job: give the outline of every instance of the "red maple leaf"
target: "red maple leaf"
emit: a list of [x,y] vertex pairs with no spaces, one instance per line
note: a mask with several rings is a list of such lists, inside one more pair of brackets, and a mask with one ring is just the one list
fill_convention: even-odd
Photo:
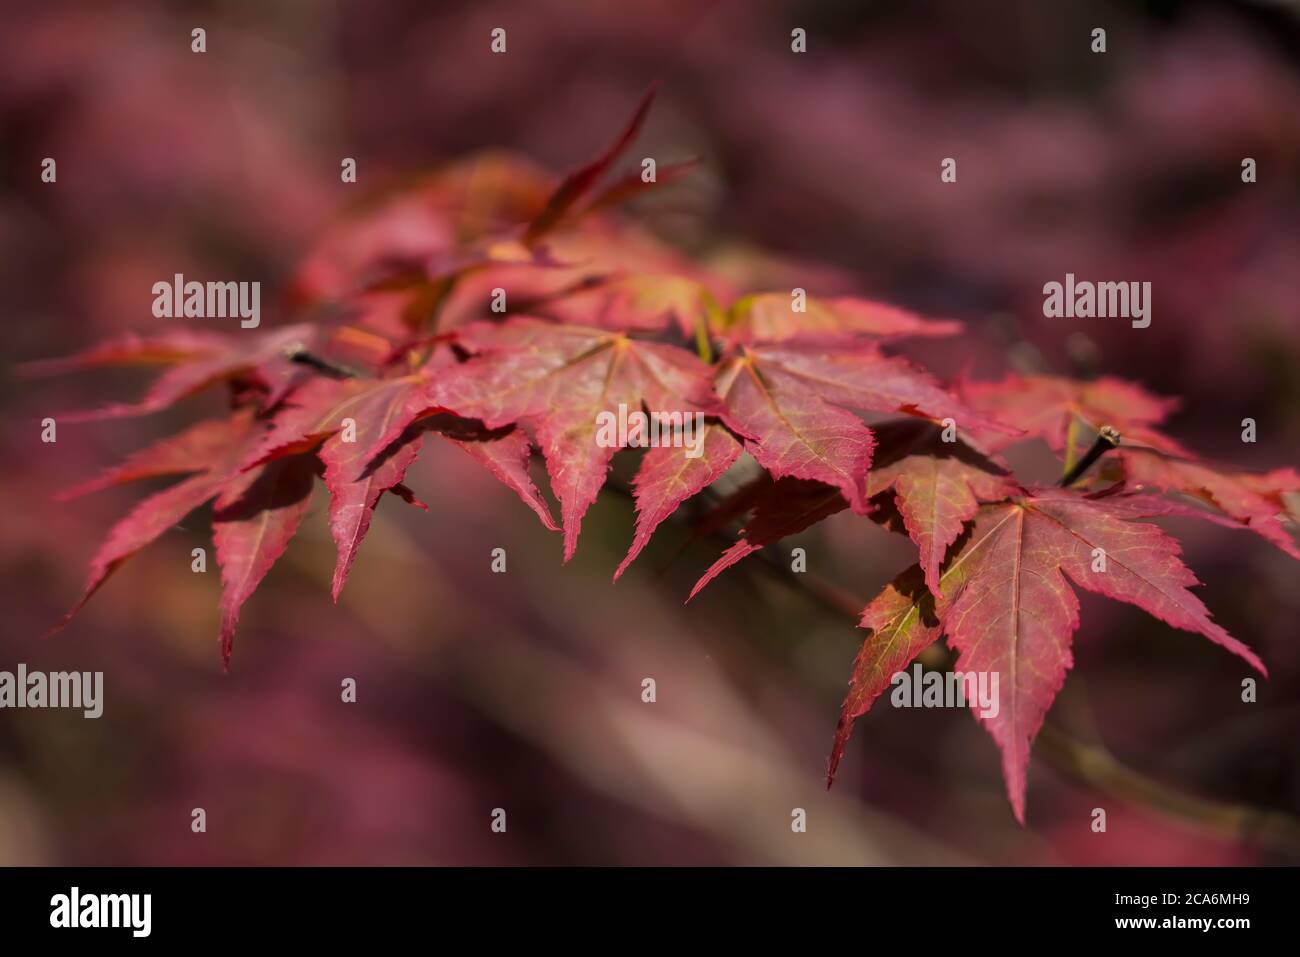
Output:
[[96,410],[63,413],[59,416],[66,421],[89,421],[156,412],[214,383],[244,378],[266,393],[282,386],[295,370],[290,357],[317,339],[317,329],[305,324],[274,330],[242,331],[238,333],[197,332],[181,330],[150,336],[129,336],[65,358],[28,363],[23,370],[32,376],[115,365],[165,366],[165,370],[140,400],[133,403],[116,403]]
[[[876,425],[875,432],[885,450],[867,477],[866,494],[873,508],[872,518],[884,524],[900,527],[917,545],[926,582],[938,595],[941,591],[938,573],[948,549],[983,502],[995,502],[1014,496],[1020,489],[1001,463],[974,450],[959,441],[945,441],[945,430],[922,420],[902,420]],[[731,500],[722,504],[711,521],[715,524],[746,514],[750,516],[738,540],[702,576],[691,591],[691,598],[727,568],[762,548],[802,531],[849,506],[839,489],[821,482],[784,478],[774,482],[767,475],[739,491]]]
[[[146,477],[194,473],[173,486],[148,496],[110,530],[105,541],[93,559],[82,597],[51,631],[56,631],[66,625],[118,567],[192,512],[217,496],[237,472],[241,460],[261,437],[261,426],[250,409],[238,410],[227,420],[204,423],[170,440],[165,440],[138,454],[137,465],[111,471],[87,487],[100,487]],[[197,430],[205,433],[205,442],[195,444],[193,435]]]
[[[1100,473],[1100,477],[1121,481],[1133,489],[1179,493],[1196,498],[1295,557],[1300,557],[1291,529],[1295,526],[1281,495],[1298,487],[1295,473],[1284,469],[1265,477],[1200,459],[1177,441],[1156,428],[1178,406],[1177,400],[1153,396],[1137,385],[1112,378],[1084,381],[1045,376],[1020,377],[1012,377],[997,383],[965,383],[960,391],[974,406],[1024,430],[1025,435],[1043,437],[1056,452],[1064,452],[1070,462],[1106,425],[1121,435],[1115,466]],[[981,435],[985,447],[1001,447],[1016,439]]]
[[936,599],[923,585],[918,569],[905,572],[865,608],[860,625],[870,631],[857,659],[832,750],[828,779],[833,778],[853,725],[890,683],[891,677],[942,634],[958,652],[957,671],[1000,675],[1000,701],[996,713],[979,718],[1002,751],[1004,777],[1015,814],[1023,822],[1025,781],[1030,746],[1073,661],[1070,648],[1078,623],[1078,602],[1071,585],[1134,604],[1168,624],[1206,636],[1267,674],[1257,655],[1214,622],[1201,602],[1187,589],[1198,581],[1182,562],[1178,542],[1153,525],[1133,520],[1143,508],[1115,510],[1107,499],[1091,499],[1073,490],[1041,489],[1006,503],[981,506],[963,542],[950,555],[940,577],[944,596]]
[[855,512],[866,514],[866,478],[875,445],[871,430],[850,410],[908,414],[938,421],[947,420],[983,432],[1015,432],[966,406],[923,371],[905,359],[885,355],[874,340],[859,338],[848,340],[808,337],[779,343],[743,345],[723,360],[717,375],[717,392],[726,405],[725,422],[744,438],[746,450],[773,476],[813,479],[839,488]]
[[449,368],[432,380],[410,409],[412,419],[432,409],[447,410],[465,418],[480,420],[489,429],[518,424],[529,430],[541,448],[562,513],[566,561],[575,551],[582,517],[595,500],[618,446],[598,441],[601,417],[625,415],[643,410],[674,415],[715,414],[721,410],[711,388],[709,368],[694,355],[676,346],[631,338],[626,334],[518,317],[499,325],[481,324],[464,330],[460,342],[475,353],[465,364]]
[[917,336],[938,337],[960,334],[961,326],[957,322],[929,320],[894,306],[852,297],[827,299],[807,298],[797,310],[793,295],[784,291],[748,295],[736,301],[718,323],[718,333],[735,342],[780,342],[800,337],[841,335],[846,336],[869,335],[881,338]]

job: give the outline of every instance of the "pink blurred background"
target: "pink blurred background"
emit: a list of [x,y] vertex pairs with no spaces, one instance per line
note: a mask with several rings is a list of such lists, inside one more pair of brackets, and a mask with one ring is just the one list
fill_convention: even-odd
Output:
[[[1195,450],[1252,468],[1296,465],[1300,438],[1300,11],[1286,3],[884,2],[213,2],[186,8],[160,2],[7,4],[0,36],[0,258],[8,364],[72,352],[121,331],[154,332],[151,284],[176,272],[256,279],[277,295],[312,242],[347,203],[469,151],[502,146],[561,170],[602,148],[651,79],[665,81],[637,154],[704,158],[701,172],[642,206],[642,220],[691,254],[720,260],[772,252],[771,287],[859,293],[968,323],[969,335],[907,350],[942,375],[1040,371],[1127,376],[1186,401],[1171,430]],[[1085,595],[1074,669],[1050,719],[1094,750],[1106,773],[1086,781],[1036,748],[1025,828],[1010,815],[993,743],[964,712],[875,710],[860,724],[834,790],[824,790],[825,758],[860,632],[755,567],[732,570],[688,607],[681,601],[720,547],[668,526],[617,586],[609,580],[631,537],[631,504],[611,495],[590,512],[576,560],[562,567],[559,540],[455,447],[434,442],[408,478],[430,515],[384,501],[338,607],[327,594],[333,558],[320,493],[304,531],[246,608],[229,675],[216,650],[218,575],[190,573],[190,548],[209,543],[200,515],[127,564],[61,636],[37,639],[74,599],[103,532],[141,493],[130,487],[59,505],[52,494],[221,404],[213,395],[142,420],[61,427],[57,445],[38,441],[41,417],[135,395],[143,380],[127,371],[23,382],[5,370],[0,669],[103,670],[106,702],[98,722],[65,712],[0,711],[0,864],[515,864],[1244,864],[1300,861],[1300,848],[1254,816],[1227,828],[1192,798],[1266,814],[1300,814],[1300,592],[1295,564],[1256,537],[1173,521],[1216,619],[1258,651],[1273,672],[1255,705],[1240,704],[1241,666],[1219,649],[1128,608]],[[912,558],[910,544],[844,514],[800,538],[815,570],[864,602]],[[1122,323],[1053,323],[1041,318],[1042,284],[1066,273],[1152,281],[1154,323],[1138,334]],[[1124,788],[1125,773],[1192,801],[1192,810]],[[359,184],[339,183],[342,156],[358,159]],[[958,158],[958,184],[939,183],[941,158]],[[508,54],[489,54],[489,31],[507,28]],[[508,549],[508,574],[489,573],[492,548]],[[808,54],[790,53],[791,28],[808,30]],[[1238,440],[1244,416],[1260,423],[1257,445]],[[38,179],[45,156],[58,158],[57,186]],[[1257,159],[1259,182],[1241,184],[1241,158]],[[357,704],[340,702],[341,678],[358,680]],[[1108,52],[1089,52],[1094,26],[1108,29]],[[808,833],[791,833],[791,808],[808,810]],[[207,834],[190,832],[193,807],[207,810]],[[1096,806],[1108,809],[1108,833],[1089,830]],[[507,809],[508,833],[490,832],[494,807]],[[657,679],[657,703],[639,700],[644,676]],[[195,26],[207,30],[207,54],[189,50]]]

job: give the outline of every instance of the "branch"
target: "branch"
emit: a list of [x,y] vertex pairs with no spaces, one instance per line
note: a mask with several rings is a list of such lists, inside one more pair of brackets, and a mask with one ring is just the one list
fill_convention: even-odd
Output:
[[1060,482],[1060,487],[1067,487],[1074,483],[1095,462],[1108,451],[1119,446],[1121,441],[1120,433],[1109,425],[1102,425],[1097,438],[1091,448],[1073,467],[1069,468]]
[[1039,750],[1054,766],[1081,781],[1109,794],[1138,805],[1157,808],[1182,821],[1197,825],[1214,834],[1300,855],[1300,821],[1281,811],[1205,799],[1177,791],[1122,764],[1105,748],[1080,742],[1054,726],[1045,724],[1038,737]]
[[291,362],[309,367],[320,373],[339,380],[362,377],[361,373],[349,367],[331,361],[316,355],[310,352],[300,345],[296,345],[285,348],[285,357]]

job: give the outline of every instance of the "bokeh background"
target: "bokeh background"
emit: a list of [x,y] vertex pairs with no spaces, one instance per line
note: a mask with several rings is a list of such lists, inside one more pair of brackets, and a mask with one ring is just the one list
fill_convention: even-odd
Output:
[[[151,284],[174,273],[261,279],[265,297],[283,290],[297,261],[346,203],[468,152],[501,146],[561,171],[603,147],[651,79],[665,83],[636,155],[703,158],[702,170],[639,209],[643,221],[693,255],[747,262],[770,255],[770,287],[858,293],[968,323],[967,336],[908,349],[941,375],[1040,371],[1127,376],[1186,401],[1171,431],[1202,453],[1259,469],[1296,464],[1300,442],[1300,6],[1293,2],[636,2],[153,2],[5,3],[0,31],[0,291],[4,322],[0,669],[103,670],[107,704],[98,722],[65,712],[0,711],[0,864],[518,864],[1250,864],[1300,861],[1300,599],[1296,566],[1257,537],[1172,521],[1217,619],[1261,654],[1273,672],[1253,706],[1240,703],[1241,663],[1207,642],[1086,594],[1072,672],[1049,720],[1074,745],[1035,748],[1025,828],[1011,818],[993,744],[966,712],[875,710],[860,724],[834,790],[824,791],[825,759],[858,637],[850,621],[750,560],[683,608],[689,585],[721,548],[669,526],[617,586],[609,579],[631,536],[631,503],[611,494],[589,514],[576,560],[562,567],[559,540],[456,448],[433,442],[407,480],[432,507],[427,517],[385,500],[338,606],[327,595],[333,559],[320,492],[305,530],[246,608],[229,675],[216,649],[218,573],[192,574],[189,550],[208,541],[201,514],[125,565],[66,632],[44,643],[37,638],[74,600],[101,535],[141,492],[130,487],[59,505],[51,494],[220,404],[212,395],[151,418],[61,428],[57,445],[39,443],[41,417],[135,395],[143,380],[127,371],[21,382],[12,364],[74,351],[121,331],[154,332]],[[912,559],[908,543],[844,514],[800,538],[818,575],[862,603]],[[1043,320],[1041,284],[1066,274],[1153,282],[1153,323]],[[357,158],[360,183],[339,183],[340,157]],[[958,159],[958,184],[939,183],[941,158]],[[58,185],[39,182],[43,157],[58,158]],[[495,26],[508,29],[508,54],[487,52]],[[508,549],[508,574],[489,573],[493,547]],[[808,54],[790,53],[791,28],[808,30]],[[358,679],[358,703],[340,702],[341,678]],[[1092,807],[1108,809],[1108,833],[1090,831]],[[508,810],[508,833],[489,831],[492,808]],[[808,833],[791,833],[791,808],[807,809]],[[1256,445],[1239,441],[1245,416],[1260,424]],[[189,51],[193,27],[207,29],[207,54]],[[1259,182],[1241,183],[1242,158],[1257,159]],[[1104,56],[1089,51],[1094,26],[1109,32]],[[207,834],[190,832],[193,807],[207,810]],[[640,702],[644,676],[657,679],[657,703]]]

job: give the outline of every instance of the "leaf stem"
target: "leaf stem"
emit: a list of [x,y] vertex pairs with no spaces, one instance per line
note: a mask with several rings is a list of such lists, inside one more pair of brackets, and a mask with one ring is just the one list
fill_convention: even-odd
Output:
[[694,325],[696,347],[699,358],[707,364],[713,364],[713,352],[710,340],[710,327],[715,324],[720,326],[721,311],[713,297],[707,290],[703,290],[700,299],[703,309],[697,313]]
[[695,341],[697,353],[700,359],[707,364],[712,364],[713,360],[712,350],[708,334],[706,322],[697,319],[695,326]]
[[1098,435],[1092,446],[1084,456],[1068,470],[1059,483],[1061,487],[1068,487],[1085,473],[1089,467],[1108,451],[1119,446],[1121,441],[1120,433],[1109,425],[1102,425]]
[[359,371],[316,355],[300,346],[292,346],[285,350],[285,356],[291,362],[307,366],[318,372],[335,379],[361,378],[362,374]]
[[1078,439],[1079,418],[1071,413],[1069,424],[1067,428],[1065,456],[1063,471],[1063,476],[1070,474],[1077,461],[1076,450]]

